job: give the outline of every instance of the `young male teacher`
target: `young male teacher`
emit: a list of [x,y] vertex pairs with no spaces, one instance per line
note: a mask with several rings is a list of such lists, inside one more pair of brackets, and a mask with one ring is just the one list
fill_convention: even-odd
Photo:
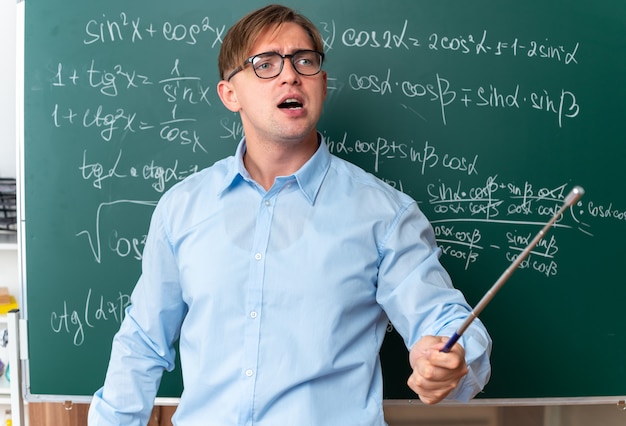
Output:
[[153,215],[143,257],[142,274],[132,294],[132,303],[114,340],[105,384],[94,396],[89,415],[90,426],[146,425],[163,371],[174,368],[174,342],[179,339],[184,390],[172,422],[179,426],[321,426],[384,425],[381,368],[378,355],[389,320],[404,338],[413,370],[407,384],[425,403],[434,404],[446,398],[467,401],[483,388],[489,377],[491,340],[480,321],[475,321],[449,353],[440,352],[447,339],[468,316],[470,308],[441,265],[432,228],[414,200],[353,165],[331,155],[316,127],[327,92],[327,74],[321,69],[324,58],[321,36],[310,20],[286,7],[271,4],[244,17],[226,34],[219,55],[219,95],[226,108],[239,113],[245,134],[234,156],[225,159],[177,184],[162,197]]

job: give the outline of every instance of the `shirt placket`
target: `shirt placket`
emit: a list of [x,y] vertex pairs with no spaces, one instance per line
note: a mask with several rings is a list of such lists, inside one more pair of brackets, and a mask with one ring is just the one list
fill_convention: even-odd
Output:
[[262,304],[267,250],[276,196],[277,192],[273,191],[264,195],[259,205],[256,221],[255,232],[252,249],[250,253],[249,270],[249,279],[246,300],[246,317],[244,335],[244,342],[243,363],[241,367],[241,379],[244,383],[244,397],[239,418],[239,425],[253,426],[255,403],[255,389],[257,385],[260,334],[261,330]]

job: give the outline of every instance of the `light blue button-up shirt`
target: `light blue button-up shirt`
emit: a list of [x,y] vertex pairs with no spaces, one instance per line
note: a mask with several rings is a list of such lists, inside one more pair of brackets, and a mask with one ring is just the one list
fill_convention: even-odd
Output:
[[[381,370],[378,353],[390,320],[410,347],[423,335],[451,335],[471,311],[461,293],[453,288],[449,277],[440,264],[433,230],[414,200],[355,166],[330,154],[323,140],[315,155],[295,174],[278,178],[268,192],[250,178],[243,165],[244,139],[235,154],[177,184],[163,196],[154,212],[143,258],[142,274],[132,295],[132,304],[115,339],[104,387],[94,395],[90,413],[90,426],[146,424],[163,370],[174,368],[174,342],[179,338],[184,390],[173,421],[179,426],[308,426],[384,425]],[[488,381],[491,340],[478,320],[461,337],[470,371],[451,397],[461,400],[471,399]]]

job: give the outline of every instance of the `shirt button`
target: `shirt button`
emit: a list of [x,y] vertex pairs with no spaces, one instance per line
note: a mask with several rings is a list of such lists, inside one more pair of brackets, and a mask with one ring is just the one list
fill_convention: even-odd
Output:
[[245,375],[248,377],[252,377],[253,375],[253,370],[249,369],[248,368],[245,372]]
[[264,205],[269,207],[271,204],[272,203],[268,200],[265,200],[265,201]]
[[257,260],[261,260],[262,258],[262,254],[260,253],[256,253],[254,257]]
[[253,319],[257,318],[257,314],[258,315],[256,311],[251,311],[250,313],[250,317]]

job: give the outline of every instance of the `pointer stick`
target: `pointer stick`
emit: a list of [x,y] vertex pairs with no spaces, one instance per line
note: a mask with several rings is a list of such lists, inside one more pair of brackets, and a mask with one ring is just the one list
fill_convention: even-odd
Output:
[[584,193],[584,189],[579,186],[575,186],[566,197],[563,204],[550,220],[538,233],[522,252],[504,272],[496,282],[483,297],[470,314],[470,315],[461,326],[446,343],[441,352],[449,352],[474,319],[477,318],[480,313],[492,299],[520,264],[527,256],[537,244],[563,212],[567,208],[573,205]]

